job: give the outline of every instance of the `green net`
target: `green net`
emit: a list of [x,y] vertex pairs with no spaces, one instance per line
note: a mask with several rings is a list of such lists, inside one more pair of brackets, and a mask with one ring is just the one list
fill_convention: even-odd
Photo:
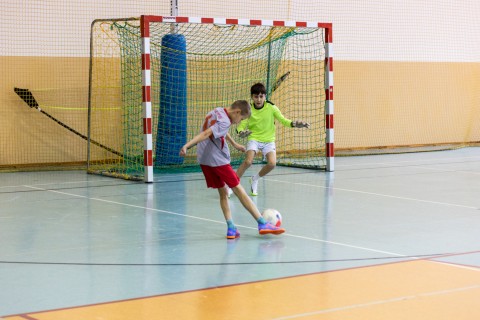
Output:
[[[267,99],[277,105],[285,117],[294,120],[303,120],[310,123],[310,129],[294,129],[277,124],[277,164],[281,165],[319,169],[325,169],[325,101],[324,80],[325,56],[324,29],[304,27],[226,25],[186,23],[151,23],[150,28],[151,99],[152,103],[154,162],[155,173],[199,171],[194,150],[185,158],[178,159],[179,148],[188,140],[198,134],[206,114],[215,107],[226,107],[236,100],[250,100],[250,88],[254,83],[261,82],[267,86]],[[122,154],[115,154],[94,144],[89,145],[89,172],[111,175],[126,178],[142,179],[144,167],[143,155],[144,151],[142,100],[142,74],[140,25],[138,19],[96,21],[92,24],[89,117],[90,138]],[[164,39],[170,35],[179,35],[185,43],[185,48],[167,45]],[[233,167],[243,162],[244,154],[230,147]],[[246,139],[238,138],[233,125],[230,135],[240,143],[246,144]],[[262,157],[256,157],[256,163],[263,162]]]

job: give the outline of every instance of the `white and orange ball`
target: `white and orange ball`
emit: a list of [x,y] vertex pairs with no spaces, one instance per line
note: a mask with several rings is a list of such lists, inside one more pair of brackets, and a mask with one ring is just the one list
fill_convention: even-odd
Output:
[[277,227],[280,227],[282,223],[282,217],[279,211],[269,208],[270,209],[265,209],[262,213],[262,217],[264,218],[266,222],[268,222]]

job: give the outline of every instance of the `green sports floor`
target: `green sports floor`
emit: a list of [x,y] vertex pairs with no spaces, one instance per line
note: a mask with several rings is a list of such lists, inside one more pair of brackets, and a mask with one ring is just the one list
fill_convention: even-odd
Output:
[[[274,208],[282,212],[285,234],[260,236],[253,219],[234,196],[229,200],[241,237],[235,240],[225,240],[226,229],[216,190],[207,189],[201,173],[156,176],[153,184],[121,180],[88,174],[82,171],[0,173],[0,318],[37,320],[144,319],[453,319],[480,319],[480,148],[464,148],[450,151],[335,158],[335,173],[279,167],[259,183],[259,196],[253,198],[259,209]],[[241,183],[248,189],[248,177],[260,169],[255,165],[247,171]]]

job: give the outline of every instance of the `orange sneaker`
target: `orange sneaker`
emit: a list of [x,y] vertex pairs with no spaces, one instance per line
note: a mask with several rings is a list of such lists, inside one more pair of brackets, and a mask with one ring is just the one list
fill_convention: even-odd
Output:
[[277,235],[281,234],[285,232],[285,229],[278,227],[275,226],[270,223],[267,223],[263,224],[258,224],[259,235],[260,233],[261,235],[268,234],[273,234]]

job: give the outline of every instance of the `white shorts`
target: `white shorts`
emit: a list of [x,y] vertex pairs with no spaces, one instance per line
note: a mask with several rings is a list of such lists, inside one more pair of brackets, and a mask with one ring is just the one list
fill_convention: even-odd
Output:
[[276,147],[275,142],[264,143],[253,140],[249,140],[247,144],[247,151],[252,150],[256,152],[254,153],[258,153],[260,150],[265,157],[268,153],[276,150]]

